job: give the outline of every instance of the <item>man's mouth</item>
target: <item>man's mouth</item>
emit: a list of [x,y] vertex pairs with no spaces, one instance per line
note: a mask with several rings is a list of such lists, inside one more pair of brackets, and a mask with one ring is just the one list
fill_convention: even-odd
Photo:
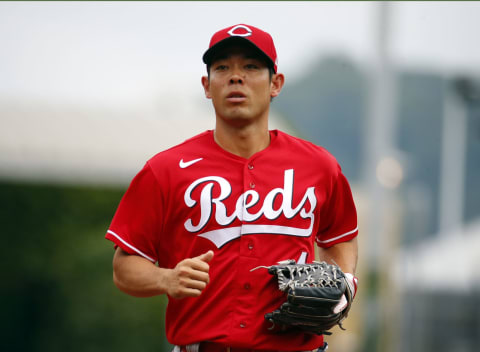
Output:
[[227,101],[232,103],[236,103],[243,102],[246,100],[246,95],[241,92],[232,92],[227,95]]

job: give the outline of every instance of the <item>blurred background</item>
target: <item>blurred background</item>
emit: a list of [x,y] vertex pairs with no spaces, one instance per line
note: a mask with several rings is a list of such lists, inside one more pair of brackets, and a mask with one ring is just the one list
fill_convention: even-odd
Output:
[[279,70],[287,76],[283,93],[273,101],[271,128],[279,128],[323,146],[336,156],[352,185],[360,221],[359,293],[346,324],[347,331],[336,330],[327,338],[332,352],[379,351],[477,351],[480,344],[480,93],[480,2],[343,2],[0,2],[0,230],[5,248],[3,255],[1,350],[6,351],[170,351],[164,332],[165,298],[132,298],[118,291],[112,283],[112,244],[103,238],[117,206],[131,179],[151,156],[215,125],[211,102],[204,98],[199,78],[206,73],[201,57],[214,31],[241,22],[260,27],[273,35],[279,57]]

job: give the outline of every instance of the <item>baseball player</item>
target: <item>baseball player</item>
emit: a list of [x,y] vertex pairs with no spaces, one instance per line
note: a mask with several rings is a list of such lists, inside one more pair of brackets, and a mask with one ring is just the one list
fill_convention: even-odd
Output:
[[[321,259],[337,264],[353,278],[357,259],[357,225],[356,212],[349,185],[334,157],[322,148],[277,130],[268,130],[268,118],[271,99],[279,95],[284,83],[284,75],[277,72],[277,56],[272,36],[251,25],[239,24],[221,30],[214,34],[203,57],[208,74],[201,79],[206,98],[211,99],[215,110],[215,129],[204,132],[151,158],[133,180],[121,201],[106,235],[115,244],[114,265],[114,281],[119,289],[131,295],[141,297],[167,294],[169,299],[166,315],[166,332],[168,340],[179,351],[221,352],[270,351],[324,351],[326,346],[321,335],[279,329],[264,319],[264,315],[278,307],[285,299],[271,276],[253,268],[272,265],[283,260],[294,259],[298,262],[313,262],[315,242],[319,247]],[[337,309],[345,308],[342,302]]]

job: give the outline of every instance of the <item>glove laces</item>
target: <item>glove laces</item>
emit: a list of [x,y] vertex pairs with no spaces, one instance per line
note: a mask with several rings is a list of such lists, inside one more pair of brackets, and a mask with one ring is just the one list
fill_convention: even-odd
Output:
[[288,288],[292,289],[295,287],[340,287],[342,280],[335,266],[328,266],[328,264],[324,262],[314,262],[314,263],[302,265],[287,265],[279,270],[277,274],[279,279],[279,289],[285,292]]

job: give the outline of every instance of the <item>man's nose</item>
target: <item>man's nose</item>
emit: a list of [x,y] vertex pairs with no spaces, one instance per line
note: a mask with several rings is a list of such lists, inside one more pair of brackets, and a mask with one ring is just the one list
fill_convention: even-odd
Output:
[[234,67],[233,70],[232,75],[230,79],[230,83],[233,84],[242,84],[244,80],[243,75],[243,73],[241,69],[237,67]]
[[239,75],[233,75],[230,79],[230,83],[233,84],[242,84],[243,82],[243,80],[241,76]]

